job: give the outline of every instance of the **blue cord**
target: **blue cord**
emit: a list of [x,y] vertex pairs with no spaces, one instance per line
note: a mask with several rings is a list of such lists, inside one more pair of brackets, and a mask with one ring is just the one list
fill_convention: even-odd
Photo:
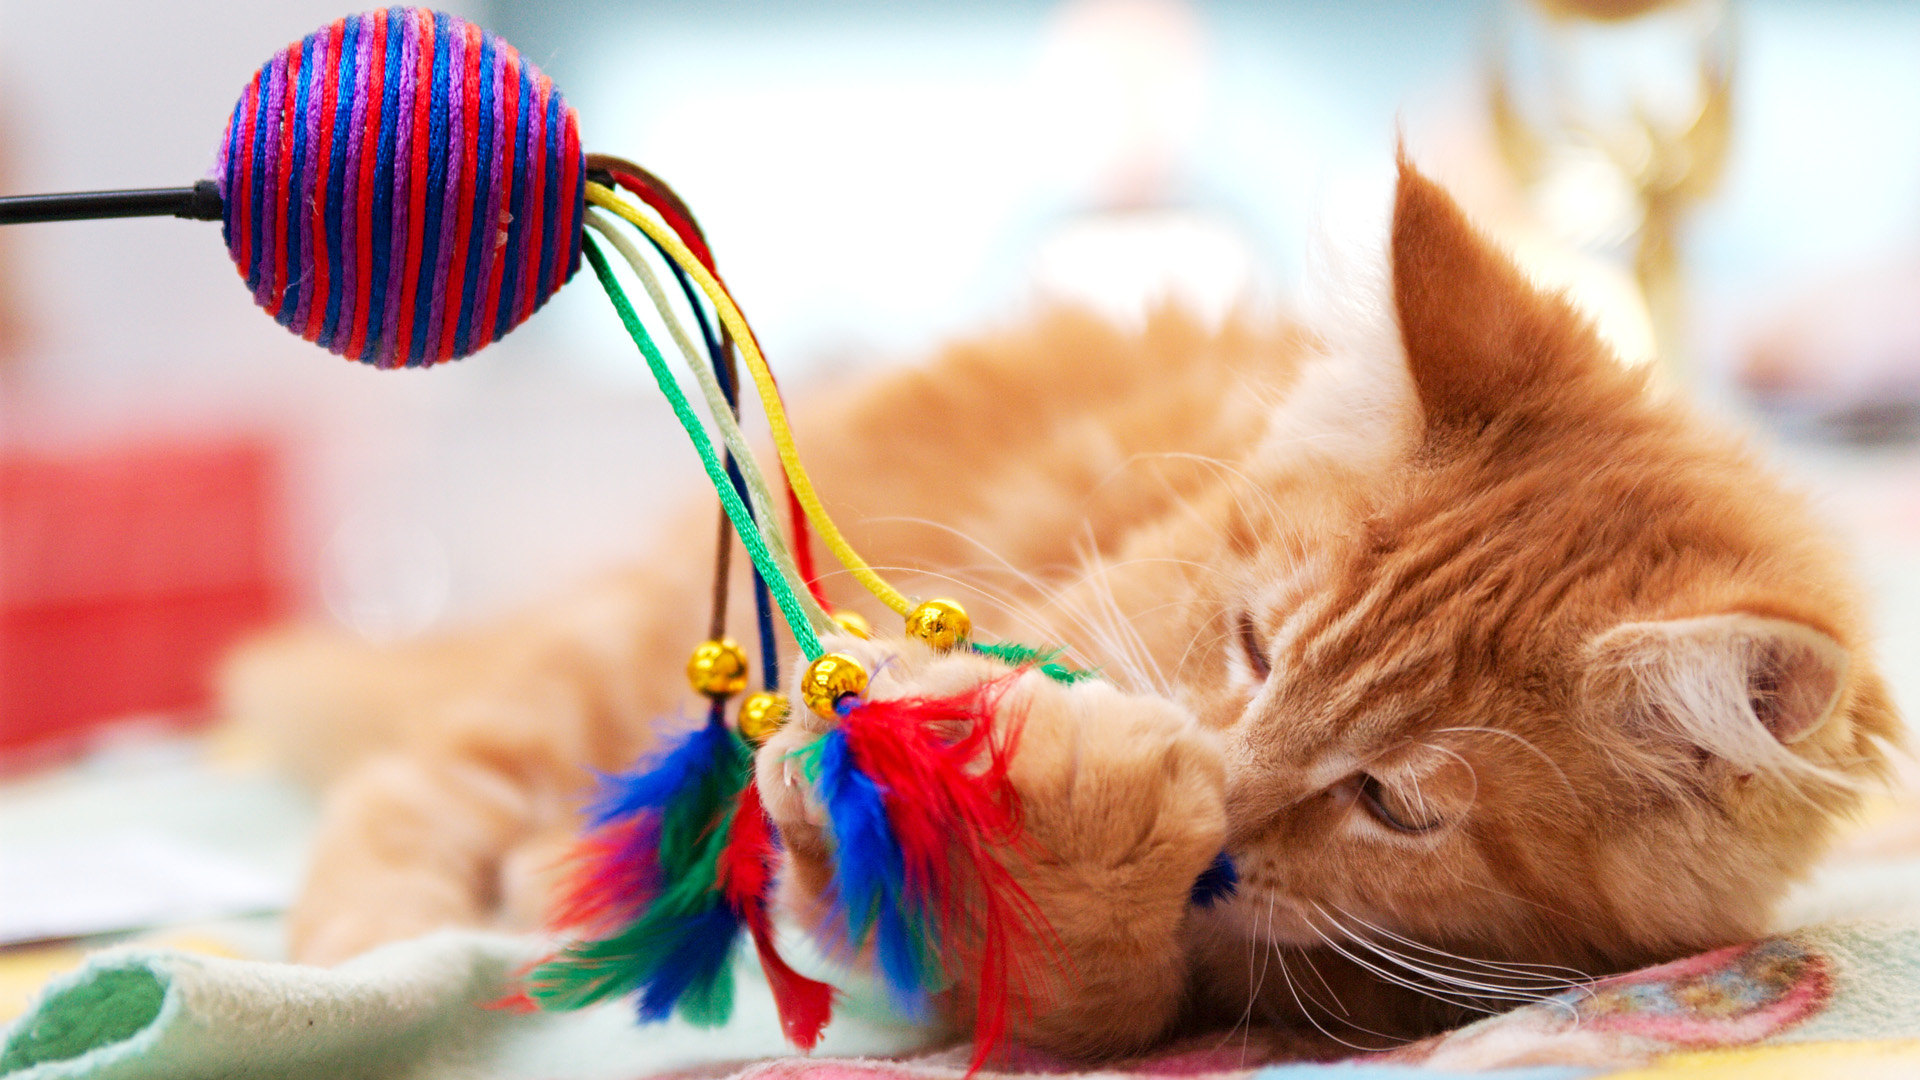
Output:
[[[739,387],[727,359],[725,347],[705,311],[700,294],[677,262],[661,251],[662,259],[673,274],[687,300],[707,348],[710,360],[724,396],[737,415]],[[762,661],[761,665],[763,686],[768,692],[779,692],[779,667],[773,607],[765,581],[757,566],[752,568],[752,580]],[[747,500],[745,483],[732,455],[729,451],[725,457],[727,475],[744,504]]]

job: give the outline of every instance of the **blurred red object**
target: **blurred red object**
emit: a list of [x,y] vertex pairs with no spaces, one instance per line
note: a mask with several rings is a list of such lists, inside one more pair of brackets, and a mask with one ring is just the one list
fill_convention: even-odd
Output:
[[12,451],[0,453],[0,759],[16,764],[82,748],[101,725],[136,713],[191,724],[209,699],[211,666],[237,637],[270,622],[287,609],[279,470],[271,447],[260,441],[232,439],[218,442],[143,444],[67,456]]

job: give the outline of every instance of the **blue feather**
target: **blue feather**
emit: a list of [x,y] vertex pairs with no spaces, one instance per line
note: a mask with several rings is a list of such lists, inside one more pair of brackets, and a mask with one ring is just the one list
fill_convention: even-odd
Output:
[[837,729],[825,736],[818,752],[816,788],[830,818],[837,849],[834,874],[839,903],[845,907],[851,940],[864,940],[878,912],[885,909],[904,889],[904,860],[888,823],[880,793],[872,781],[855,767],[844,733]]
[[620,993],[639,992],[638,1009],[643,1020],[663,1019],[677,1009],[689,1022],[708,1027],[726,1022],[732,1008],[732,983],[729,959],[742,930],[738,914],[725,901],[717,879],[717,865],[727,841],[732,812],[750,775],[750,751],[727,726],[717,704],[704,725],[685,734],[674,745],[627,773],[605,777],[589,813],[597,828],[625,820],[658,823],[646,836],[646,845],[621,855],[654,863],[659,887],[632,922],[606,937],[569,944],[558,956],[540,965],[529,978],[529,993],[547,1007],[578,1008]]
[[740,931],[739,919],[730,907],[724,904],[717,904],[680,921],[672,929],[676,942],[661,960],[642,989],[637,1007],[640,1020],[649,1022],[667,1019],[678,1004],[685,1018],[699,1026],[716,1026],[727,1021],[731,1004],[731,979],[727,977],[731,956]]
[[814,760],[816,789],[827,811],[836,845],[835,903],[843,912],[850,942],[859,943],[877,929],[876,946],[880,969],[894,1005],[909,1016],[924,1016],[929,979],[925,960],[927,947],[903,910],[905,887],[904,858],[885,812],[881,794],[874,781],[857,768],[843,731],[837,728],[824,736]]
[[1236,867],[1230,856],[1223,850],[1215,858],[1208,868],[1201,873],[1193,884],[1190,895],[1190,902],[1195,906],[1207,908],[1224,899],[1236,894],[1239,880]]
[[602,776],[599,790],[587,811],[591,825],[596,828],[650,809],[661,809],[705,774],[727,753],[729,733],[722,723],[711,721],[690,731],[679,741],[628,772]]
[[925,1020],[931,1018],[927,992],[931,981],[926,962],[927,943],[923,935],[914,933],[908,918],[900,909],[898,898],[881,908],[877,917],[876,953],[882,975],[889,991],[889,1000],[898,1011],[910,1020]]

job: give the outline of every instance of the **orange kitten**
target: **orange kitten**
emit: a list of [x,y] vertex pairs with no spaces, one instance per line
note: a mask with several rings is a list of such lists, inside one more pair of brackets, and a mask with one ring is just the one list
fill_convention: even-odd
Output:
[[[801,434],[858,543],[883,564],[913,566],[909,590],[957,594],[985,625],[1025,641],[1071,642],[1112,680],[1063,688],[1029,672],[1011,694],[1024,726],[1013,770],[1040,855],[1012,866],[1060,936],[1063,979],[1035,990],[1017,1033],[1038,1045],[1086,1055],[1137,1050],[1184,1030],[1244,1022],[1323,1028],[1343,1042],[1380,1046],[1564,984],[1752,937],[1884,764],[1900,726],[1869,660],[1855,588],[1804,507],[1742,449],[1623,369],[1562,298],[1539,294],[1436,186],[1403,163],[1393,219],[1386,307],[1346,342],[1229,330],[1210,338],[1169,317],[1133,339],[1065,315],[1030,332],[955,349],[935,367],[894,377]],[[585,763],[612,768],[644,747],[650,714],[676,700],[680,659],[697,634],[699,583],[677,561],[516,626],[383,658],[306,663],[303,649],[264,647],[236,666],[231,684],[238,711],[268,718],[294,707],[317,727],[351,703],[323,691],[362,680],[393,746],[358,763],[333,790],[314,876],[294,922],[299,953],[324,960],[447,920],[479,920],[538,880],[527,873],[563,834]],[[778,756],[822,722],[802,716],[761,751],[760,784],[789,848],[785,900],[804,909],[818,898],[829,849]],[[835,643],[866,656],[880,697],[956,689],[1003,669],[896,640]],[[1242,874],[1238,896],[1204,911],[1187,902],[1194,879],[1224,846]]]

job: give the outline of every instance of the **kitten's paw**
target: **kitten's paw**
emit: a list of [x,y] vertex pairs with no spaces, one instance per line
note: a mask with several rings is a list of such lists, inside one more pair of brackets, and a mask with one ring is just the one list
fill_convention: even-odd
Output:
[[303,895],[288,914],[289,953],[295,962],[325,966],[335,965],[380,945],[412,938],[446,927],[479,925],[483,919],[468,895],[445,876],[428,872],[377,875],[376,871],[353,881],[309,882]]
[[[1010,776],[1020,796],[1032,851],[1009,867],[1043,892],[1094,891],[1136,905],[1149,896],[1183,906],[1194,881],[1219,852],[1225,836],[1224,765],[1216,735],[1198,726],[1180,706],[1161,698],[1125,692],[1099,679],[1064,686],[1031,668],[1014,676],[998,703],[997,722],[1018,726]],[[969,652],[936,653],[917,642],[836,639],[828,647],[857,658],[870,673],[868,698],[941,697],[1010,675],[1004,664]],[[829,854],[821,808],[788,760],[792,752],[830,729],[832,723],[795,704],[794,718],[759,751],[763,800],[798,860],[824,860]]]
[[[829,647],[855,656],[870,671],[869,700],[953,695],[992,680],[1009,680],[996,702],[995,720],[1015,736],[1009,775],[1022,803],[1025,844],[1003,853],[1003,862],[1050,928],[1062,977],[1023,987],[1012,1034],[1034,1045],[1072,1053],[1103,1053],[1147,1044],[1176,1020],[1185,983],[1183,927],[1194,882],[1219,853],[1225,838],[1225,769],[1219,739],[1171,701],[1127,692],[1097,679],[1063,686],[1035,669],[1011,674],[1005,665],[965,651],[938,655],[916,642],[833,641]],[[831,728],[832,722],[797,708],[793,719],[763,746],[756,765],[763,798],[785,840],[784,902],[818,920],[817,903],[830,892],[832,851],[821,809],[789,755]],[[956,1007],[962,1019],[973,993],[964,964]]]
[[1181,707],[1162,698],[1128,693],[1098,680],[1063,687],[1034,672],[1023,675],[1008,703],[1023,723],[1012,775],[1022,798],[1027,829],[1038,845],[1028,889],[1102,898],[1120,911],[1146,904],[1183,910],[1194,882],[1221,850],[1225,835],[1225,766],[1217,735],[1197,725]]
[[[824,810],[800,776],[800,767],[793,760],[795,752],[833,729],[834,722],[812,713],[795,694],[790,701],[790,719],[757,751],[756,770],[764,804],[799,872],[805,878],[829,857]],[[915,640],[880,641],[833,635],[822,640],[828,650],[855,658],[868,673],[869,683],[865,696],[871,700],[891,700],[908,697],[943,697],[1009,674],[1004,665],[968,652],[937,653]]]

